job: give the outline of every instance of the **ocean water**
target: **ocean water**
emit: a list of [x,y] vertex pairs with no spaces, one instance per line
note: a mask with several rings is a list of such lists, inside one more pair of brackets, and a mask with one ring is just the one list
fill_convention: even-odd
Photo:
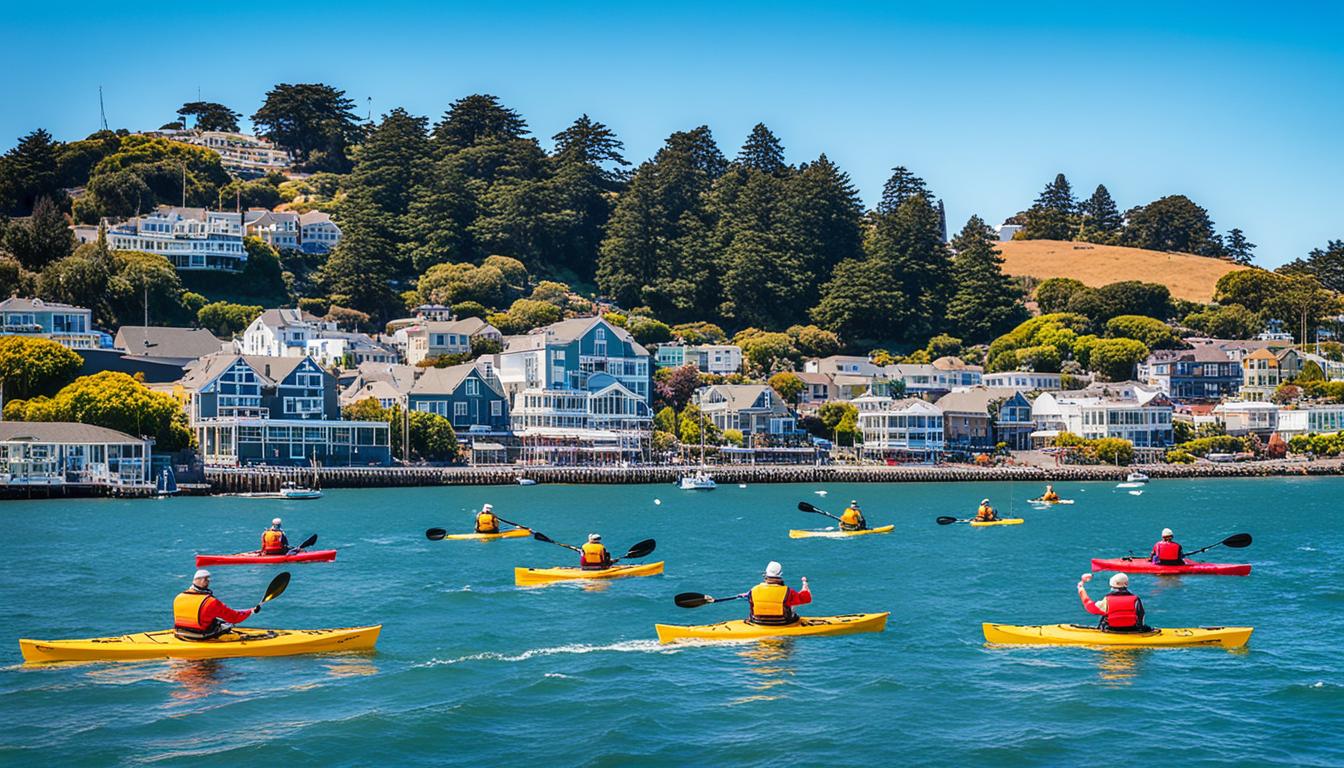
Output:
[[[227,764],[525,766],[848,765],[1344,765],[1344,543],[1339,506],[1344,479],[1155,480],[1140,496],[1101,482],[1058,486],[1076,505],[1036,512],[1024,502],[1041,487],[1023,484],[757,485],[697,493],[661,486],[564,486],[333,490],[315,503],[211,498],[2,502],[0,508],[0,765],[206,766]],[[376,654],[23,666],[16,639],[87,637],[167,627],[172,599],[194,571],[193,553],[248,550],[274,515],[282,515],[293,542],[314,531],[340,554],[334,563],[293,565],[290,589],[245,626],[298,628],[384,624]],[[1256,537],[1248,550],[1212,550],[1213,561],[1254,563],[1250,577],[1131,577],[1154,626],[1250,624],[1257,628],[1247,649],[1105,650],[985,646],[979,623],[1088,622],[1073,587],[1093,557],[1146,551],[1165,525],[1191,550],[1243,530]],[[731,595],[751,586],[768,560],[780,560],[791,585],[807,575],[816,598],[808,614],[891,611],[885,633],[781,642],[658,646],[653,623],[704,623],[740,617],[744,602],[677,609],[671,597],[682,590]],[[427,526],[469,531],[472,510],[488,500],[502,515],[574,544],[596,529],[617,554],[639,539],[655,537],[666,575],[585,586],[514,587],[512,567],[572,564],[573,553],[538,541],[428,542]],[[837,513],[851,497],[860,499],[872,525],[895,523],[894,534],[841,540],[787,538],[788,528],[824,528],[829,520],[795,511],[800,499]],[[236,608],[253,605],[278,567],[213,567],[215,593]],[[1028,522],[1010,527],[936,526],[936,515],[966,516],[983,496]]]

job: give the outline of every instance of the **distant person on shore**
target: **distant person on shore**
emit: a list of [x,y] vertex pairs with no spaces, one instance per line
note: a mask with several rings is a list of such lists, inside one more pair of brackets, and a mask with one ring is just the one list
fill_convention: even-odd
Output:
[[1154,544],[1151,553],[1151,562],[1160,565],[1181,565],[1185,564],[1183,548],[1180,544],[1174,541],[1174,535],[1172,529],[1166,528],[1162,531],[1160,541]]
[[612,559],[608,550],[601,542],[601,535],[597,533],[590,533],[587,542],[581,547],[580,568],[584,570],[601,570],[611,567]]
[[793,610],[795,606],[811,603],[812,597],[807,577],[801,578],[801,591],[795,591],[786,585],[782,576],[782,564],[772,561],[767,566],[764,572],[762,582],[745,594],[749,603],[749,615],[747,621],[753,624],[772,626],[790,625],[798,622],[799,618]]
[[174,631],[179,638],[187,640],[209,640],[229,631],[233,625],[242,622],[252,615],[260,611],[260,604],[251,609],[239,611],[233,610],[213,596],[210,586],[211,573],[202,569],[195,572],[191,585],[176,597],[173,604]]
[[1045,491],[1040,498],[1041,501],[1052,502],[1059,501],[1060,499],[1059,495],[1054,491],[1052,485],[1047,485]]
[[270,528],[264,531],[261,537],[261,555],[283,555],[289,553],[289,544],[287,536],[283,530],[281,518],[273,518]]
[[475,532],[481,534],[494,534],[499,533],[499,520],[493,513],[493,505],[487,502],[475,516]]
[[865,518],[856,500],[851,500],[850,504],[843,512],[840,518],[840,529],[850,531],[865,530],[867,527]]
[[996,510],[990,504],[988,498],[984,498],[981,503],[974,518],[976,522],[993,522],[999,519]]
[[1112,590],[1104,598],[1094,603],[1087,594],[1085,582],[1091,579],[1091,574],[1085,574],[1076,586],[1084,608],[1090,613],[1101,617],[1098,627],[1104,631],[1117,632],[1141,632],[1149,629],[1144,623],[1144,608],[1139,597],[1128,590],[1129,580],[1127,574],[1119,573],[1111,577],[1109,583]]

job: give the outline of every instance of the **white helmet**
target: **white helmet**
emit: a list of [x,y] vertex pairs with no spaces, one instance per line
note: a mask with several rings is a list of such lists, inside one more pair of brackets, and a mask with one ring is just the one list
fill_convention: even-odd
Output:
[[272,520],[272,525],[275,526],[279,526],[283,523],[282,522],[281,518],[277,517]]
[[1127,588],[1129,584],[1129,579],[1126,573],[1117,573],[1110,578],[1109,583],[1111,587],[1116,589],[1121,588]]
[[983,498],[981,504],[989,504],[990,500],[987,498],[984,499]]
[[770,561],[766,567],[764,573],[765,577],[778,578],[782,576],[782,565],[776,561]]
[[489,512],[493,510],[493,505],[489,503],[485,503],[482,508],[482,511]]
[[1170,537],[1174,535],[1172,530],[1169,528],[1164,528],[1162,531],[1161,536],[1165,538],[1166,537]]
[[193,577],[193,581],[204,579],[208,579],[211,577],[211,573],[207,570],[203,569],[198,569],[195,573]]
[[851,500],[850,505],[853,506],[858,506],[858,504],[857,500]]
[[595,543],[600,542],[602,537],[599,533],[590,533],[588,536],[588,541],[591,543]]

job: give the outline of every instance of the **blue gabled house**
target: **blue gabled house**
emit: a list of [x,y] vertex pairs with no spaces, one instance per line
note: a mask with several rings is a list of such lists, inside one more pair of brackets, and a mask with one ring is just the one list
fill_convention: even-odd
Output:
[[509,430],[509,404],[502,386],[490,367],[473,363],[441,368],[426,368],[411,387],[408,396],[408,410],[434,413],[449,419],[456,432],[505,433]]

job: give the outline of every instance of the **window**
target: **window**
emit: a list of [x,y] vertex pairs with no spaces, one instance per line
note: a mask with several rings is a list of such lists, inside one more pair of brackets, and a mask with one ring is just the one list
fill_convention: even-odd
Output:
[[454,402],[454,417],[467,416],[468,406],[466,402]]
[[479,382],[475,379],[468,379],[466,382],[466,396],[479,396]]
[[491,416],[497,417],[502,415],[502,401],[498,400],[491,401],[490,408]]

